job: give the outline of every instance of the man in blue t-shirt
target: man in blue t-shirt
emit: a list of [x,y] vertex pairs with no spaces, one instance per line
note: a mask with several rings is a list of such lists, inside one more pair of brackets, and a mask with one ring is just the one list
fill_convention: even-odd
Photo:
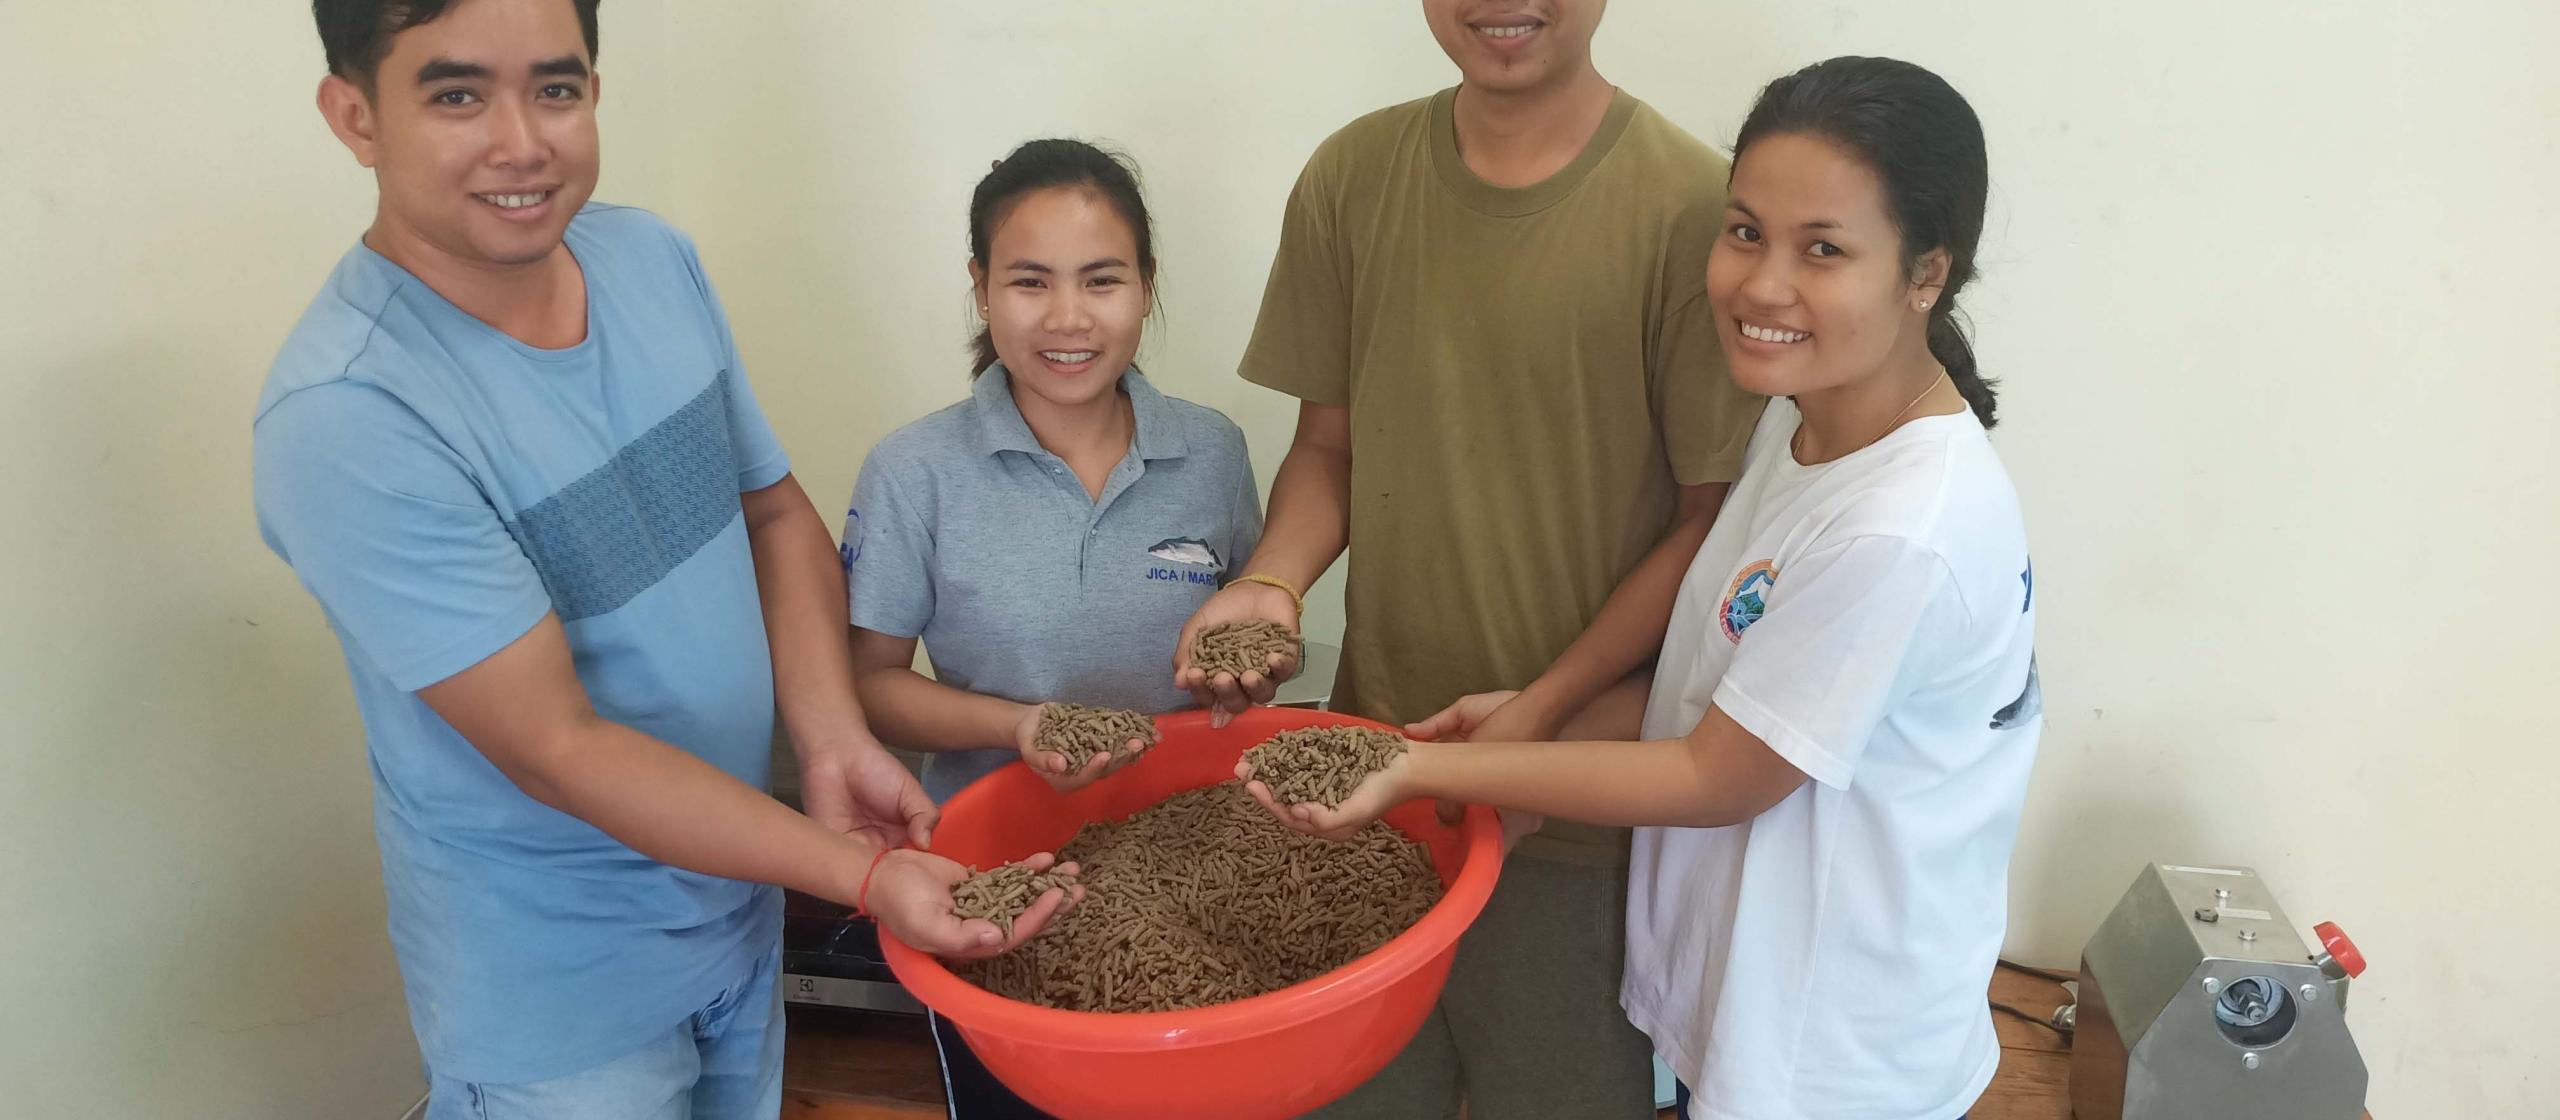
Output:
[[[278,355],[255,412],[255,497],[261,533],[318,600],[341,643],[367,732],[391,932],[429,1077],[432,1117],[775,1117],[780,1096],[779,899],[772,883],[867,907],[908,944],[954,957],[993,954],[1030,936],[1068,900],[1052,895],[1006,938],[990,923],[955,918],[949,891],[965,869],[898,844],[926,840],[935,813],[911,777],[870,735],[852,689],[843,585],[833,545],[755,403],[719,305],[688,240],[650,213],[588,202],[598,170],[595,0],[319,0],[314,8],[331,69],[318,94],[323,116],[380,188],[374,223],[340,262]],[[808,817],[765,795],[776,710],[799,754]]]

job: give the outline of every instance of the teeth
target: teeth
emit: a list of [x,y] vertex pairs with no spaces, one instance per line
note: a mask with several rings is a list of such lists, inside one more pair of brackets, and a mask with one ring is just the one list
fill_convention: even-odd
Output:
[[1510,39],[1522,37],[1537,29],[1537,24],[1494,27],[1481,27],[1477,29],[1480,33],[1498,39]]
[[520,209],[533,206],[547,199],[549,192],[542,192],[505,194],[479,194],[475,196],[503,209]]
[[1097,356],[1098,352],[1090,351],[1042,351],[1041,355],[1044,359],[1065,364],[1073,364],[1091,360]]
[[1745,337],[1759,341],[1775,343],[1791,343],[1798,342],[1810,337],[1808,333],[1761,327],[1745,323],[1740,325],[1740,331]]

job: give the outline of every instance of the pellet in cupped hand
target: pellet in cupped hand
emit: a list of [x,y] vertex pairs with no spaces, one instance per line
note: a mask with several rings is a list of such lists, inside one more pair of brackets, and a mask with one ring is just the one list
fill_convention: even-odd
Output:
[[1160,733],[1151,718],[1139,712],[1066,703],[1043,704],[1034,740],[1037,749],[1057,753],[1066,760],[1066,773],[1077,773],[1097,754],[1120,754],[1132,740],[1142,743],[1141,751],[1159,741]]
[[964,919],[983,919],[995,922],[1008,940],[1012,937],[1018,918],[1050,889],[1066,889],[1077,884],[1079,876],[1057,870],[1035,871],[1026,863],[1011,863],[986,871],[975,873],[953,888],[954,913]]
[[1352,726],[1329,726],[1285,729],[1245,752],[1242,760],[1250,766],[1254,780],[1265,783],[1277,804],[1292,805],[1311,802],[1337,808],[1367,777],[1389,765],[1408,748],[1402,735],[1380,729]]
[[1269,672],[1268,656],[1273,653],[1300,656],[1303,643],[1298,635],[1285,626],[1266,620],[1241,620],[1213,626],[1195,635],[1191,652],[1192,665],[1212,677],[1222,672],[1240,678],[1247,672]]

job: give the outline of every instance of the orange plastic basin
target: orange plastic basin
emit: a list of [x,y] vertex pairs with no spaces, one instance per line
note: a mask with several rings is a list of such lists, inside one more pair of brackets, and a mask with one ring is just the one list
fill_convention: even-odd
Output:
[[[1499,824],[1490,808],[1470,806],[1457,827],[1441,824],[1429,803],[1416,801],[1389,813],[1387,822],[1426,845],[1447,892],[1418,923],[1377,950],[1315,979],[1246,1000],[1186,1011],[1113,1014],[1041,1008],[995,995],[956,977],[936,960],[882,934],[883,956],[913,996],[953,1023],[991,1072],[1026,1100],[1063,1120],[1280,1120],[1301,1115],[1349,1092],[1384,1066],[1415,1034],[1443,988],[1459,936],[1481,912],[1495,884],[1502,854]],[[1346,716],[1291,709],[1255,708],[1216,730],[1202,711],[1160,717],[1161,740],[1145,757],[1116,776],[1062,796],[1024,766],[1011,765],[970,786],[945,805],[932,850],[964,863],[986,868],[1065,844],[1084,822],[1122,818],[1175,794],[1230,779],[1241,752],[1288,727],[1372,723]]]

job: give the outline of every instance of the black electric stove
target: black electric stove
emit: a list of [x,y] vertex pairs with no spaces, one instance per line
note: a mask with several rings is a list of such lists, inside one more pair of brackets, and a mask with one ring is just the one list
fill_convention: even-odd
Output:
[[900,986],[882,956],[877,930],[871,919],[852,913],[849,908],[814,897],[786,891],[781,967],[784,999],[794,1002],[921,1015],[923,1007]]

